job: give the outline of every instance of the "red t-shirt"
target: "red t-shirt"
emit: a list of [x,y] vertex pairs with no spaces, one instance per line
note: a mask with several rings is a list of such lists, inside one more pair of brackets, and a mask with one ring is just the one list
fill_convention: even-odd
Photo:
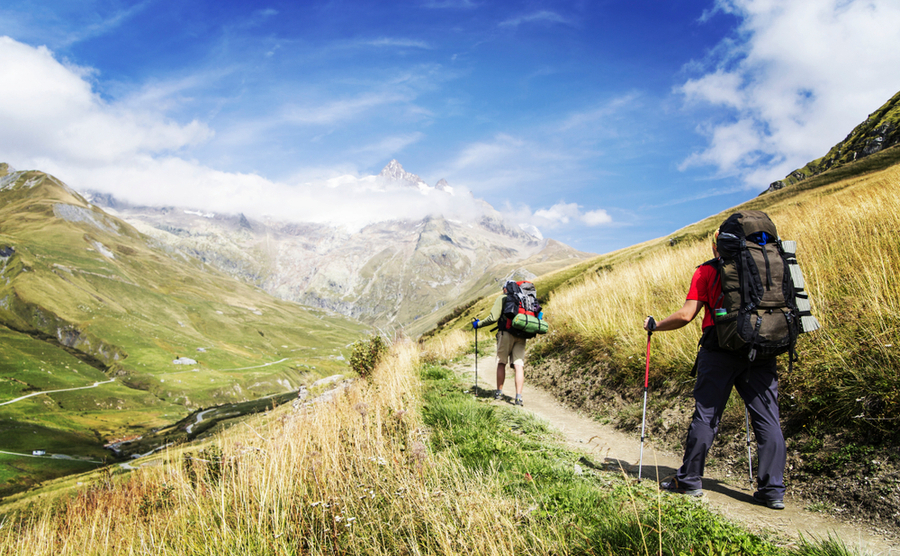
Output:
[[704,303],[704,315],[702,323],[702,329],[715,325],[711,308],[719,299],[721,292],[721,284],[717,279],[717,272],[714,266],[704,264],[698,267],[692,278],[690,288],[686,297],[687,300],[696,300]]

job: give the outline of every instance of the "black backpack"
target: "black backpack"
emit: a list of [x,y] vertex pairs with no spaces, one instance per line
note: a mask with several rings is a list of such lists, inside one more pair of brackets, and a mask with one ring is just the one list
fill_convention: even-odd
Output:
[[498,328],[520,338],[530,339],[539,334],[545,334],[548,330],[548,324],[539,317],[542,309],[537,297],[536,290],[532,282],[526,281],[514,282],[509,280],[505,287],[507,291],[506,296],[503,302],[502,314],[498,321]]
[[799,333],[818,329],[818,322],[811,314],[808,298],[803,290],[802,274],[795,258],[796,242],[781,242],[775,226],[766,213],[759,211],[743,211],[730,215],[721,226],[717,240],[719,259],[707,262],[716,267],[722,293],[713,308],[716,333],[719,349],[746,352],[751,362],[758,356],[770,358],[789,351],[791,363],[795,360],[794,347]]

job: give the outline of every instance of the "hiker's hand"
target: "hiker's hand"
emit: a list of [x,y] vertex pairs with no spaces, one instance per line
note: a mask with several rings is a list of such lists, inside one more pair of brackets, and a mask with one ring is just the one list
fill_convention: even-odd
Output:
[[477,329],[479,325],[480,322],[479,319],[475,318],[474,320],[473,318],[472,325],[473,329]]
[[644,324],[644,329],[648,331],[649,332],[653,332],[656,328],[656,322],[652,316],[649,316],[645,319]]

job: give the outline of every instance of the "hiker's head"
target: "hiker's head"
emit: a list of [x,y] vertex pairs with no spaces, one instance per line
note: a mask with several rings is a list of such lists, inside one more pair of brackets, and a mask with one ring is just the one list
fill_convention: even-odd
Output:
[[712,248],[715,259],[719,257],[719,255],[717,247],[717,240],[719,236],[719,230],[717,229],[714,233],[712,240]]

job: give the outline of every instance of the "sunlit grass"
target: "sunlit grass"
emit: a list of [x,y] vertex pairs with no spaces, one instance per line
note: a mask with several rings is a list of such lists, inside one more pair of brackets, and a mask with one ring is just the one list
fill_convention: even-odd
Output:
[[[792,395],[798,411],[844,426],[856,419],[857,425],[875,427],[890,435],[890,423],[900,412],[900,380],[897,373],[900,349],[900,281],[898,275],[900,264],[900,166],[804,193],[766,209],[777,225],[781,238],[798,241],[798,256],[821,331],[801,336],[798,346],[800,362],[782,376],[782,390]],[[702,239],[648,251],[646,255],[585,275],[582,282],[557,291],[551,299],[555,333],[549,336],[545,351],[574,344],[590,357],[608,357],[612,367],[633,378],[644,361],[647,337],[641,326],[646,315],[663,318],[681,306],[694,268],[711,257],[711,227]],[[682,376],[691,368],[696,353],[700,317],[682,330],[654,335],[652,342],[653,362],[651,376],[660,378]]]
[[387,364],[379,367],[371,383],[358,382],[332,401],[304,409],[283,408],[218,436],[202,449],[170,451],[160,467],[137,470],[126,477],[108,476],[44,509],[6,516],[0,529],[0,553],[9,554],[239,554],[295,554],[318,553],[393,554],[403,552],[441,554],[473,553],[486,554],[511,553],[519,535],[511,521],[516,513],[514,502],[494,496],[498,489],[489,475],[471,475],[446,455],[431,454],[418,410],[418,355],[412,344],[395,348]]
[[421,355],[424,360],[430,362],[447,362],[460,355],[466,351],[472,341],[472,334],[459,329],[455,329],[443,334],[431,337],[426,340],[421,347]]
[[[367,381],[358,381],[330,400],[304,407],[288,405],[237,426],[203,444],[170,451],[150,466],[125,474],[111,468],[42,500],[8,509],[0,518],[0,554],[61,555],[153,554],[169,555],[431,554],[435,555],[590,554],[712,554],[785,555],[794,553],[769,537],[745,531],[711,512],[695,500],[660,494],[652,483],[636,484],[617,469],[604,467],[562,447],[550,426],[527,412],[485,404],[462,390],[454,373],[444,366],[423,366],[411,343],[395,344],[389,357]],[[845,553],[820,551],[819,545],[803,543],[804,554]]]

